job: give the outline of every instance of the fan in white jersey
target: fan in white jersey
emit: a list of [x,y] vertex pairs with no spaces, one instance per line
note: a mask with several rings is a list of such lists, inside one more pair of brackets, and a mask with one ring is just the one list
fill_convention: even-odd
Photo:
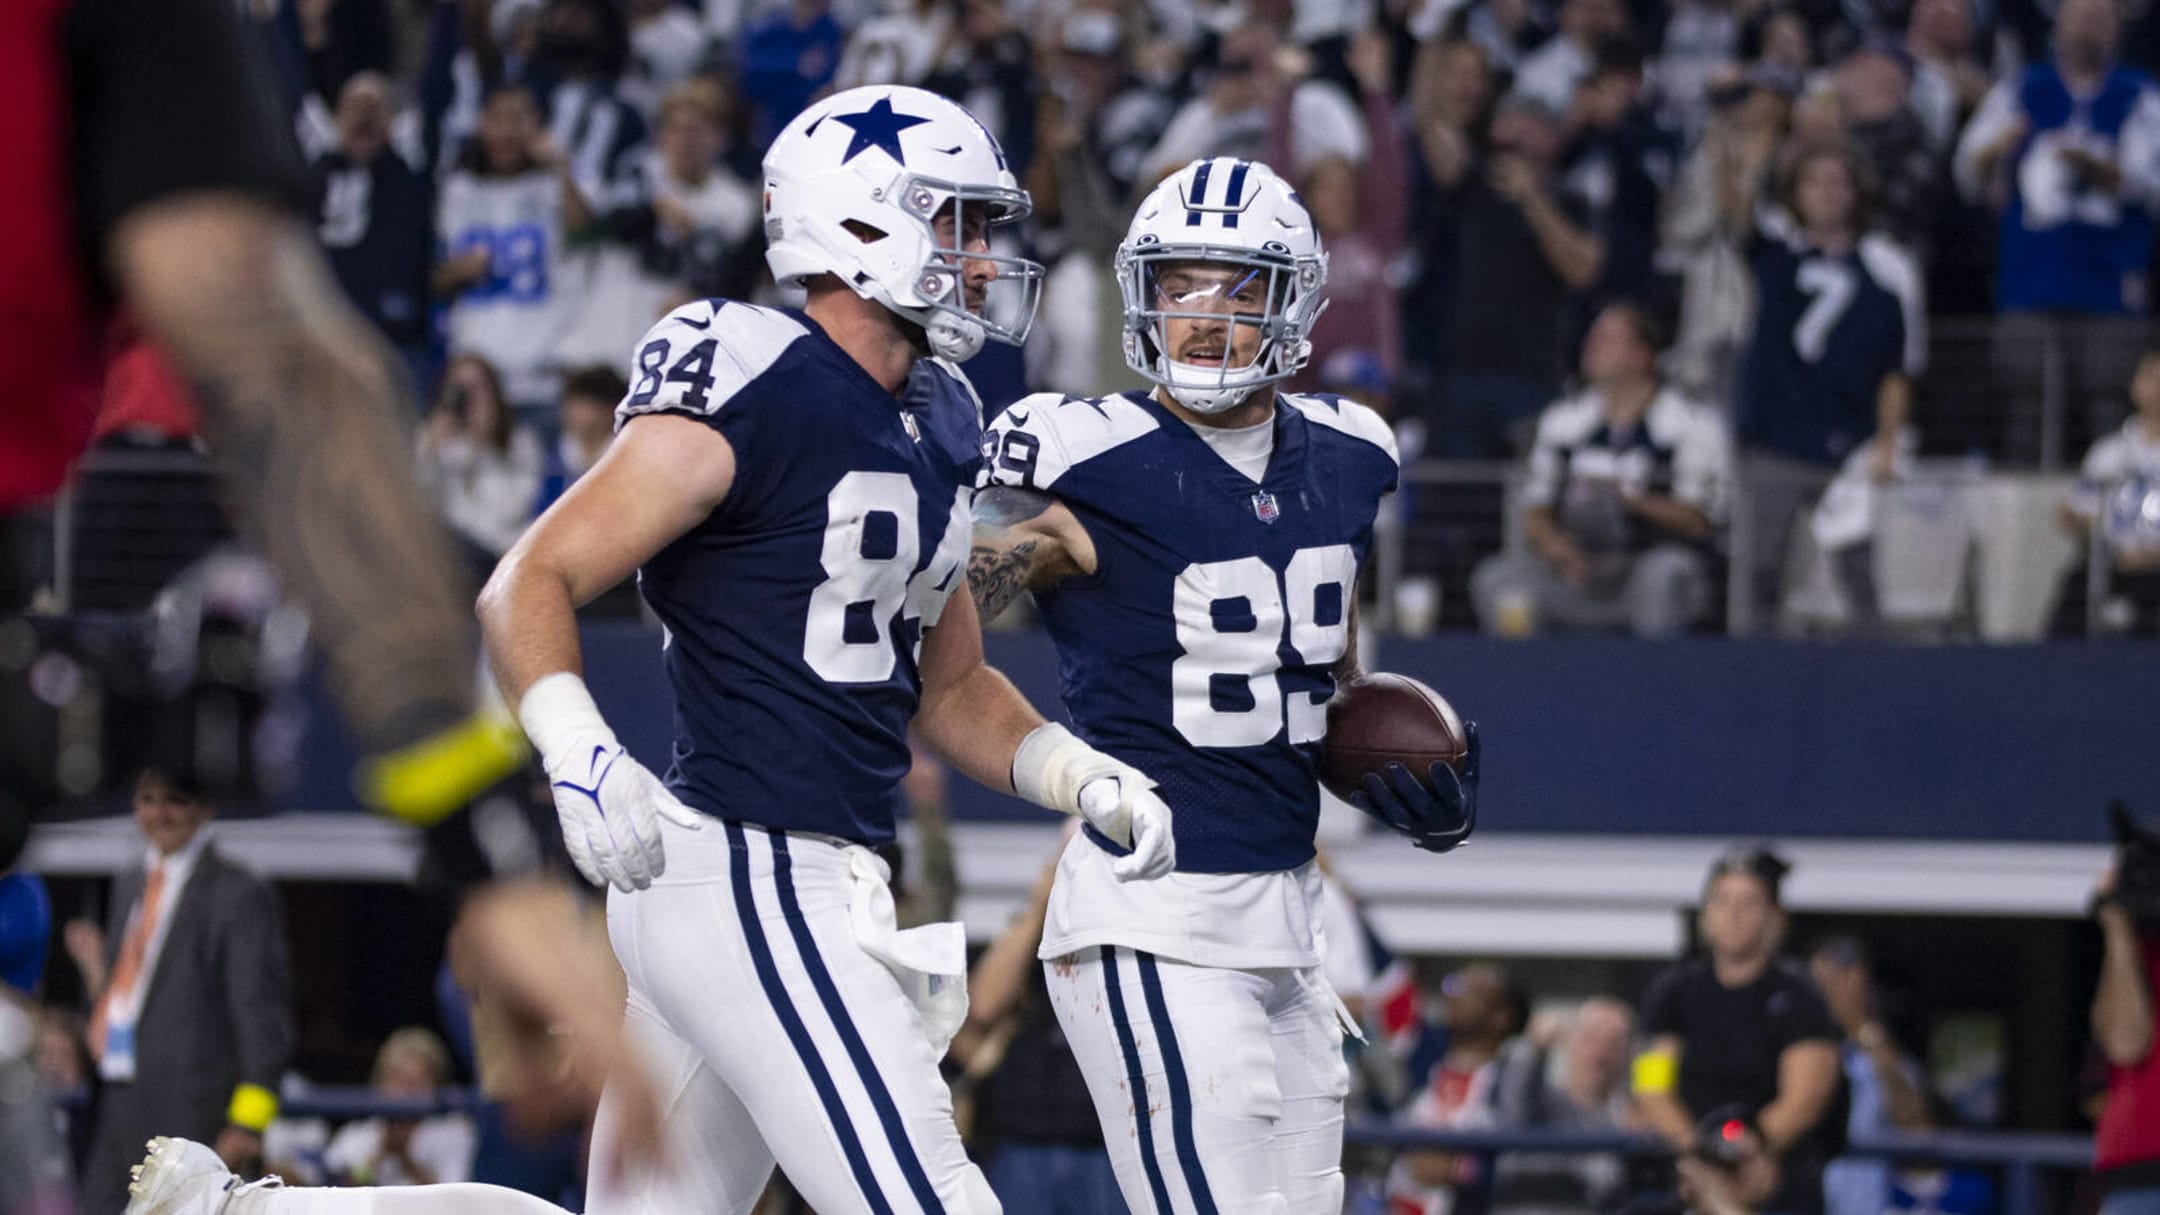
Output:
[[[1327,260],[1302,202],[1264,164],[1222,158],[1192,163],[1145,199],[1117,256],[1128,364],[1157,387],[1082,401],[1044,393],[1015,403],[988,428],[969,581],[986,620],[1029,589],[1059,650],[1066,707],[1081,738],[1150,773],[1175,815],[1179,862],[1172,876],[1146,885],[1115,882],[1116,842],[1084,831],[1062,855],[1041,943],[1053,1005],[1090,1086],[1128,1205],[1154,1215],[1340,1212],[1344,1068],[1338,1005],[1322,973],[1315,761],[1336,681],[1354,673],[1354,592],[1379,505],[1399,475],[1391,431],[1370,409],[1339,397],[1278,392],[1309,356],[1308,331],[1321,312]],[[1437,852],[1459,844],[1475,823],[1475,728],[1461,778],[1442,764],[1416,775],[1398,766],[1361,796],[1370,812]]]
[[[1169,813],[1145,776],[1041,718],[983,658],[974,603],[958,587],[980,441],[979,405],[953,360],[1026,333],[1039,266],[990,254],[986,230],[1029,208],[988,131],[961,107],[919,89],[877,86],[834,95],[796,117],[765,161],[765,222],[774,277],[804,284],[810,301],[800,313],[709,299],[675,310],[637,348],[614,443],[507,555],[482,595],[481,615],[496,675],[546,764],[570,856],[590,880],[611,884],[607,926],[628,985],[626,1035],[642,1048],[670,1099],[665,1130],[674,1174],[625,1177],[606,1167],[623,1125],[602,1098],[588,1211],[748,1215],[777,1165],[821,1215],[997,1215],[999,1204],[963,1150],[937,1060],[964,1014],[965,938],[957,923],[899,931],[878,845],[892,841],[912,730],[952,765],[986,784],[1073,814],[1131,853],[1116,862],[1117,879],[1156,878],[1176,863]],[[632,573],[666,630],[662,658],[675,698],[673,761],[663,780],[624,752],[583,685],[573,610]],[[485,1188],[249,1192],[220,1213],[511,1211],[534,1202]],[[165,1211],[221,1175],[190,1167],[184,1145],[153,1159],[137,1214]],[[986,307],[1000,283],[1022,297],[1011,311]]]
[[552,402],[565,303],[561,284],[565,233],[587,222],[589,207],[542,128],[538,104],[525,86],[501,85],[488,94],[478,128],[456,169],[445,179],[437,206],[437,230],[445,258],[433,271],[435,290],[454,296],[447,317],[451,352],[480,354],[498,369],[511,402],[533,408]]

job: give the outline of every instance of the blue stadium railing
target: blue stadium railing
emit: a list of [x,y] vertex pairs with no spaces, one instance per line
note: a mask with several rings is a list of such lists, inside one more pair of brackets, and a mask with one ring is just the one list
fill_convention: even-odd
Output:
[[[1871,1136],[1850,1142],[1844,1154],[1914,1165],[1969,1167],[1993,1171],[2001,1175],[2001,1215],[2050,1215],[2044,1176],[2050,1171],[2079,1172],[2090,1167],[2094,1143],[2087,1135],[1956,1131],[1919,1134],[1896,1133]],[[1665,1150],[1660,1140],[1642,1135],[1543,1130],[1443,1130],[1354,1118],[1345,1128],[1345,1147],[1444,1151],[1479,1156],[1488,1176],[1493,1158],[1511,1152],[1654,1155]],[[283,1119],[317,1118],[335,1122],[374,1116],[416,1118],[436,1113],[471,1109],[483,1103],[474,1089],[444,1089],[431,1100],[387,1100],[364,1086],[318,1088],[286,1098],[279,1113]],[[83,1097],[80,1091],[62,1097],[63,1104],[79,1110]]]
[[[1848,1143],[1845,1156],[1882,1159],[1902,1164],[1980,1168],[1998,1172],[2002,1180],[2000,1215],[2050,1215],[2044,1176],[2049,1171],[2082,1171],[2090,1167],[2093,1149],[2092,1138],[2083,1135],[1991,1132],[1938,1132],[1923,1134],[1897,1133],[1870,1136]],[[1507,1152],[1655,1154],[1664,1151],[1661,1141],[1648,1136],[1560,1131],[1491,1130],[1442,1130],[1355,1119],[1345,1129],[1346,1146],[1388,1148],[1399,1151],[1438,1150],[1479,1156],[1488,1176],[1493,1158]]]

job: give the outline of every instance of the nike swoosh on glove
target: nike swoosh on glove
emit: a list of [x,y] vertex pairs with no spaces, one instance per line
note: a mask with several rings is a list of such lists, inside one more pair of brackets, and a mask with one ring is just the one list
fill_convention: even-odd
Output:
[[1129,853],[1112,861],[1112,872],[1121,881],[1157,879],[1174,871],[1176,859],[1171,810],[1148,785],[1108,775],[1091,781],[1080,790],[1079,803],[1082,818],[1109,840],[1131,848]]
[[662,818],[693,831],[702,827],[702,817],[675,798],[659,779],[612,740],[577,747],[549,767],[548,774],[566,849],[580,873],[590,882],[630,892],[646,888],[665,871],[665,855],[657,821]]
[[1459,772],[1442,761],[1432,764],[1428,773],[1430,788],[1401,763],[1389,763],[1382,774],[1369,773],[1363,778],[1364,790],[1349,799],[1355,807],[1412,839],[1417,847],[1442,854],[1465,843],[1476,827],[1481,745],[1475,722],[1463,722],[1468,744]]

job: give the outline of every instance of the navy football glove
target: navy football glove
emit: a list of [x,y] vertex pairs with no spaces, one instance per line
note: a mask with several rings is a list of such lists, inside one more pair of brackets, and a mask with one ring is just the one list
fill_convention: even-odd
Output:
[[1364,776],[1364,791],[1349,799],[1354,806],[1408,837],[1420,848],[1442,854],[1463,844],[1475,829],[1481,746],[1475,722],[1463,722],[1468,748],[1458,771],[1442,761],[1432,764],[1428,776],[1430,788],[1400,762],[1386,765],[1384,780],[1379,773]]

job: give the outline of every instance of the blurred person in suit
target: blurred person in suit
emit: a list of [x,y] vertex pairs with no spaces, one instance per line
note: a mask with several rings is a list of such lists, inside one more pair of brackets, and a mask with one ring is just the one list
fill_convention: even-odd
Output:
[[83,1181],[86,1210],[111,1213],[127,1205],[128,1170],[152,1134],[182,1134],[211,1144],[235,1172],[260,1167],[261,1134],[277,1110],[276,1086],[294,1047],[291,975],[279,906],[271,887],[221,856],[206,830],[216,808],[202,793],[155,770],[145,770],[136,782],[133,813],[146,845],[142,867],[118,879],[104,933],[82,920],[68,926],[70,950],[85,967],[85,988],[94,995],[87,1039],[96,1067]]

